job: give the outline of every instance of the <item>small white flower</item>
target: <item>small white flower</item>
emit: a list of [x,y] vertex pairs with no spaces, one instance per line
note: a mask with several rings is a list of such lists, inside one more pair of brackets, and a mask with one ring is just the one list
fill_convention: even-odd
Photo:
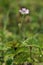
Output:
[[29,9],[23,8],[18,11],[22,14],[29,14]]

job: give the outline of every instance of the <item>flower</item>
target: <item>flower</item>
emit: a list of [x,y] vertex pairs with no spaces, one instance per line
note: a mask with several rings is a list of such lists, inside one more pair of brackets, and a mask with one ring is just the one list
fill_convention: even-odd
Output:
[[22,14],[29,14],[29,10],[30,9],[22,8],[18,11]]

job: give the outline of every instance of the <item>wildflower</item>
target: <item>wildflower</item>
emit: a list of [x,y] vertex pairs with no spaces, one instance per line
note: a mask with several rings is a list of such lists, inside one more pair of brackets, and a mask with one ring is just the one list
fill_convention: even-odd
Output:
[[22,14],[29,14],[29,9],[23,8],[18,11]]

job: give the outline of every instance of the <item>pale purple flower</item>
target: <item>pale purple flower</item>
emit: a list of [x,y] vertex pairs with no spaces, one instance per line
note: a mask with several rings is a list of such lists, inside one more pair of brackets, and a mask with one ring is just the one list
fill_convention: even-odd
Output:
[[29,14],[29,9],[23,8],[18,11],[22,14]]

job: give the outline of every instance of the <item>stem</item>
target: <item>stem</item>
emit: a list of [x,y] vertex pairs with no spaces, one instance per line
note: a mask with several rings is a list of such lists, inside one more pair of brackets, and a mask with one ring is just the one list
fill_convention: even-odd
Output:
[[24,19],[24,15],[23,15],[21,23],[21,31],[23,31]]
[[8,12],[4,14],[3,23],[3,29],[2,36],[3,38],[2,39],[3,43],[6,42],[6,29],[8,21],[8,13],[10,12]]
[[23,32],[24,20],[24,15],[23,15],[21,23],[20,32],[22,39],[23,37]]

